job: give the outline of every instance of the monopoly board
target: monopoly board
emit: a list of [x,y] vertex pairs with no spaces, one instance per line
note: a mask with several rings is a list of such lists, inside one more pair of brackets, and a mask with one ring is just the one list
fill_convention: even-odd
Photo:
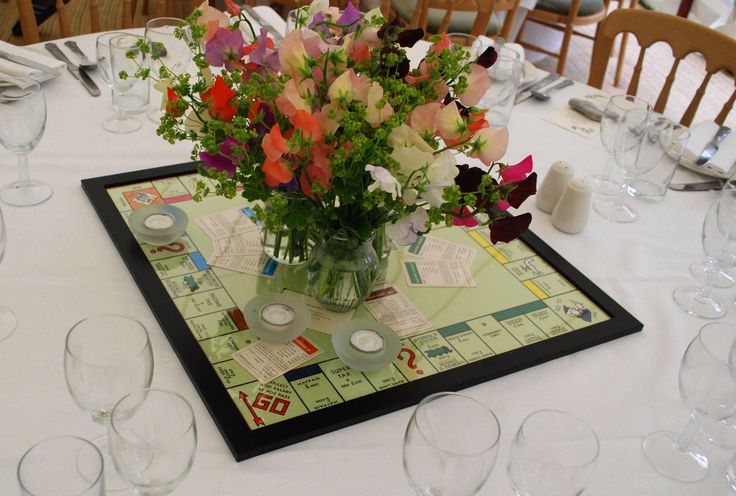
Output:
[[[198,203],[191,199],[198,180],[207,180],[196,173],[196,164],[179,165],[85,180],[83,186],[128,267],[238,461],[271,450],[414,404],[433,391],[461,389],[640,330],[639,322],[531,232],[513,243],[491,245],[486,228],[446,228],[433,230],[431,235],[473,248],[476,252],[470,269],[477,287],[467,288],[416,287],[400,265],[411,260],[414,247],[394,248],[381,269],[381,280],[372,298],[395,292],[405,295],[432,326],[402,338],[402,349],[391,365],[377,372],[362,373],[345,366],[334,352],[329,334],[309,328],[304,336],[321,351],[310,361],[263,385],[230,356],[258,339],[249,329],[242,312],[247,302],[257,294],[287,291],[303,293],[306,286],[306,268],[281,266],[269,259],[265,262],[260,275],[251,275],[209,265],[213,244],[194,220],[199,217],[241,206],[248,213],[246,200],[209,197]],[[185,235],[173,243],[157,247],[138,242],[127,227],[127,218],[134,209],[153,203],[172,203],[186,212],[190,220]],[[363,305],[356,310],[353,318],[373,318]]]

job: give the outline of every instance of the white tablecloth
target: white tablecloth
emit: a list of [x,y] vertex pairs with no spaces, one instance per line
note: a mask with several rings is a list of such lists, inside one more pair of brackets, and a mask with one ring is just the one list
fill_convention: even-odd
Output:
[[[129,135],[113,135],[103,130],[99,123],[112,111],[110,95],[93,99],[69,73],[44,84],[48,105],[48,123],[45,135],[30,158],[32,175],[53,185],[55,194],[48,202],[28,209],[2,206],[8,226],[8,247],[0,271],[0,301],[15,310],[19,322],[17,332],[0,345],[0,495],[18,494],[15,472],[19,457],[34,442],[53,435],[72,434],[92,438],[104,433],[74,405],[66,389],[62,366],[64,336],[75,322],[93,313],[113,312],[137,317],[149,328],[155,356],[154,386],[179,390],[194,406],[200,437],[194,468],[175,494],[196,496],[277,495],[410,495],[401,464],[402,438],[411,410],[406,409],[242,462],[236,463],[80,186],[84,178],[189,161],[189,144],[169,145],[155,135],[155,125],[144,118],[143,129]],[[660,204],[640,204],[641,220],[629,225],[609,223],[592,212],[588,228],[580,235],[567,235],[556,230],[531,199],[525,207],[534,214],[532,230],[644,323],[644,331],[465,390],[494,409],[503,428],[497,464],[481,494],[511,494],[506,468],[509,445],[522,419],[532,411],[546,407],[570,411],[587,420],[601,439],[601,456],[587,495],[727,495],[724,471],[731,453],[698,439],[713,457],[709,478],[697,484],[681,484],[663,478],[648,464],[641,451],[641,438],[655,430],[680,430],[689,414],[678,393],[677,370],[683,351],[705,321],[690,317],[676,307],[670,293],[677,286],[693,282],[687,266],[702,255],[699,230],[714,192],[686,193],[669,192]],[[550,102],[527,101],[514,109],[507,160],[513,163],[532,153],[540,179],[557,159],[570,161],[578,178],[599,171],[605,160],[597,135],[586,140],[540,119],[572,96],[586,94],[590,89],[579,84],[554,94]],[[0,148],[0,184],[16,178],[15,156]],[[725,321],[736,322],[735,289],[720,292],[731,305]],[[78,37],[79,46],[88,54],[94,53],[94,36]],[[678,170],[675,180],[693,180],[695,173]]]

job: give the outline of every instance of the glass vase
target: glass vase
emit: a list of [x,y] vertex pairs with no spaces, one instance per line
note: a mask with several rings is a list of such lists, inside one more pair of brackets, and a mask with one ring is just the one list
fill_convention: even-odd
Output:
[[372,244],[377,256],[378,261],[380,262],[387,258],[390,254],[391,248],[391,241],[386,232],[386,224],[382,224],[376,228]]
[[305,264],[309,259],[316,243],[316,236],[313,228],[308,226],[304,228],[290,228],[284,225],[278,226],[269,225],[269,223],[265,222],[261,232],[261,243],[266,254],[280,264],[289,265],[298,265]]
[[317,246],[309,263],[307,274],[310,292],[326,309],[336,312],[346,312],[357,308],[370,293],[378,275],[378,260],[373,245],[375,233],[371,235],[369,239],[362,241],[344,231],[340,230],[332,235],[326,235]]

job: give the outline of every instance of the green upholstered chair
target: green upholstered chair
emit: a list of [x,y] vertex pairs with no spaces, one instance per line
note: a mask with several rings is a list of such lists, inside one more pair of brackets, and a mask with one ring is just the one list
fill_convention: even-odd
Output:
[[[574,30],[575,26],[597,24],[606,16],[610,0],[538,0],[536,6],[527,16],[521,28],[516,41],[526,48],[558,58],[557,73],[563,74],[571,37],[574,33],[592,40],[595,37]],[[525,25],[530,21],[538,23],[563,32],[563,39],[560,52],[557,53],[524,41],[523,36]]]
[[[507,39],[518,6],[519,0],[391,0],[391,5],[395,13],[414,27],[420,27],[429,33],[448,32],[468,33],[477,36],[483,35],[492,36],[499,35]],[[495,11],[506,11],[506,16],[502,25],[492,16]]]

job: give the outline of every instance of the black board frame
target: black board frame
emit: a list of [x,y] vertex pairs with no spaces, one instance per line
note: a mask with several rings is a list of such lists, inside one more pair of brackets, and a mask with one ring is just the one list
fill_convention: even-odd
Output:
[[255,430],[250,429],[161,282],[107,192],[108,188],[197,172],[197,164],[192,162],[81,180],[82,186],[126,265],[229,447],[235,459],[239,461],[413,405],[429,394],[440,391],[456,391],[484,382],[642,330],[643,325],[627,311],[531,231],[521,236],[524,242],[610,316],[609,320],[433,375]]

